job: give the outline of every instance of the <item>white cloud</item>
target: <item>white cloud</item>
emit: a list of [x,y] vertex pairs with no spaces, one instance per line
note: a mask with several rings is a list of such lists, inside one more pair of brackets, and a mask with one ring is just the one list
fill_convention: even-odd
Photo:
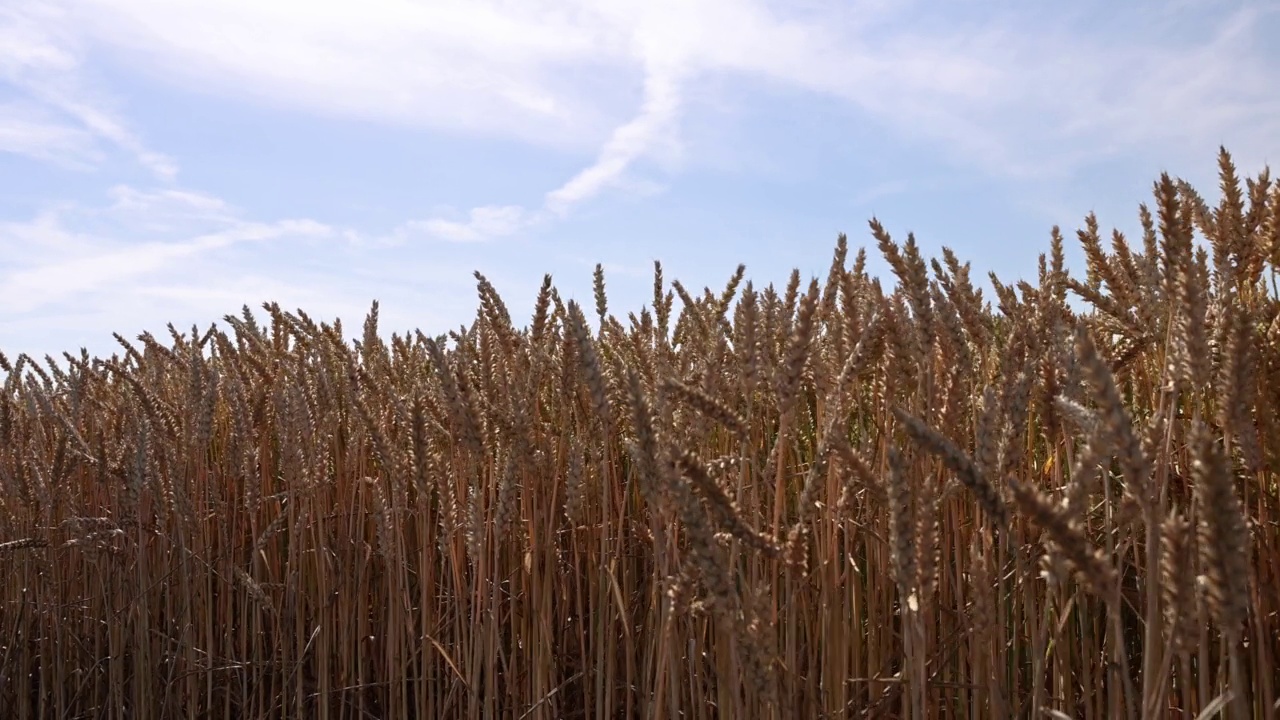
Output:
[[[336,228],[307,218],[256,220],[215,196],[174,187],[142,188],[121,185],[110,189],[101,205],[63,203],[47,207],[28,219],[0,222],[0,338],[8,355],[26,352],[37,356],[85,346],[94,354],[115,352],[112,330],[130,338],[145,329],[158,334],[170,321],[181,329],[197,322],[201,327],[247,304],[256,310],[262,302],[275,301],[287,308],[304,308],[316,319],[344,318],[348,328],[358,328],[373,299],[382,301],[382,317],[387,330],[448,326],[469,311],[474,292],[470,269],[437,252],[424,255],[382,246],[375,253],[355,242],[360,235],[351,228]],[[475,218],[478,230],[499,233],[519,220],[498,212]],[[438,275],[426,288],[421,280],[429,274]]]
[[473,208],[466,223],[439,218],[407,224],[406,230],[420,230],[433,237],[454,242],[474,242],[508,236],[541,222],[550,214],[563,217],[576,205],[593,198],[611,187],[625,187],[641,193],[652,194],[657,190],[653,183],[628,179],[624,176],[633,163],[674,133],[680,107],[679,81],[674,71],[664,69],[650,71],[645,83],[644,99],[638,116],[615,130],[600,152],[595,162],[581,171],[560,187],[546,194],[543,209],[533,214],[519,206],[488,206]]
[[310,231],[315,228],[303,227],[251,225],[175,243],[146,243],[53,262],[8,274],[5,280],[5,290],[0,293],[0,301],[5,303],[9,311],[23,313],[69,298],[125,284],[142,276],[147,276],[172,268],[182,262],[235,243],[271,239],[297,230]]
[[[172,3],[155,0],[94,0],[76,5],[73,24],[96,43],[122,53],[142,71],[214,92],[343,116],[430,125],[461,131],[492,132],[580,145],[582,130],[593,127],[597,134],[607,127],[609,111],[600,111],[600,99],[622,100],[627,93],[609,89],[626,59],[625,29],[606,25],[589,6],[576,7],[552,2],[505,3],[373,1],[369,3],[233,0],[211,3]],[[574,70],[571,81],[559,71]]]
[[[552,210],[608,187],[638,159],[655,152],[678,152],[676,125],[685,84],[711,74],[778,83],[840,98],[908,138],[925,137],[948,155],[1002,174],[1022,175],[1066,168],[1095,153],[1147,144],[1190,141],[1213,146],[1224,132],[1235,133],[1243,144],[1264,146],[1275,136],[1274,57],[1264,58],[1257,33],[1266,6],[1254,3],[1106,9],[1115,31],[1084,15],[1096,5],[1045,13],[973,4],[940,6],[882,1],[766,4],[760,0],[531,0],[517,4],[495,0],[371,0],[361,3],[292,0],[173,3],[166,0],[89,0],[72,4],[44,4],[14,37],[3,63],[72,72],[87,47],[117,54],[142,72],[232,97],[351,117],[507,136],[596,152],[596,162],[547,197]],[[46,100],[98,135],[131,150],[163,176],[168,171],[165,158],[151,156],[108,115],[45,88]],[[1191,23],[1213,31],[1207,40],[1185,29]]]
[[139,227],[144,225],[159,230],[170,230],[174,228],[173,223],[214,222],[232,224],[236,222],[237,210],[222,199],[209,194],[173,188],[143,190],[127,185],[116,185],[107,192],[112,201],[109,212],[118,217],[130,217]]
[[433,238],[458,243],[474,242],[507,236],[517,232],[534,220],[520,206],[486,206],[472,209],[466,222],[454,221],[438,218],[422,221],[412,221],[401,226],[395,234],[399,237],[421,233]]
[[71,83],[66,83],[67,87],[59,88],[51,83],[32,83],[34,96],[64,113],[90,133],[134,155],[136,161],[162,179],[173,180],[179,171],[176,163],[165,155],[151,150],[109,111],[97,106],[93,100]]
[[177,164],[170,158],[147,147],[110,108],[110,102],[86,82],[82,60],[83,50],[72,17],[56,4],[36,1],[22,8],[0,7],[0,78],[24,97],[0,107],[0,151],[24,155],[75,167],[82,167],[100,162],[103,156],[97,141],[103,141],[131,154],[138,163],[162,179],[172,180],[178,172]]
[[908,190],[911,184],[904,180],[891,180],[870,185],[853,196],[849,201],[854,205],[865,206],[884,198],[900,194]]
[[[22,248],[21,253],[0,266],[0,306],[14,316],[47,309],[65,302],[101,301],[103,295],[135,292],[143,281],[165,280],[183,274],[192,287],[208,281],[200,272],[207,263],[217,262],[217,252],[239,244],[292,239],[322,238],[333,234],[328,227],[310,220],[288,220],[271,223],[248,222],[227,216],[217,218],[202,214],[200,207],[209,205],[209,199],[196,195],[196,211],[186,217],[184,225],[202,224],[203,230],[194,234],[174,233],[162,240],[130,242],[117,239],[139,230],[173,230],[168,226],[155,227],[149,213],[143,213],[142,224],[135,212],[144,206],[159,217],[179,218],[192,204],[192,197],[172,192],[142,193],[129,188],[117,188],[114,194],[129,200],[95,212],[46,212],[31,221],[0,224],[0,244]],[[97,232],[73,229],[91,215],[101,229]]]
[[546,198],[546,207],[559,215],[567,213],[574,205],[589,199],[620,180],[631,164],[646,153],[662,135],[673,132],[680,106],[679,80],[674,72],[667,70],[651,70],[646,80],[644,99],[640,113],[635,119],[617,128],[601,151],[595,163],[577,174],[563,186],[549,193]]
[[11,77],[21,72],[36,71],[55,73],[75,71],[79,63],[73,34],[60,31],[66,20],[66,15],[53,5],[32,2],[20,13],[16,7],[0,7],[0,58],[0,72]]
[[84,130],[61,123],[44,108],[28,101],[13,101],[0,104],[0,152],[13,153],[60,164],[67,167],[82,169],[101,159],[101,153],[95,150],[93,136]]

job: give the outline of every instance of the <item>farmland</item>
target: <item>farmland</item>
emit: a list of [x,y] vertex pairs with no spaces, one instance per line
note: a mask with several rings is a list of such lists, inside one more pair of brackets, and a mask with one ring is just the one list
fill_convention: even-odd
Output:
[[[1165,175],[1140,213],[1141,238],[1107,232],[1090,216],[1070,240],[1053,228],[1037,275],[1021,281],[979,278],[951,251],[926,259],[914,238],[893,238],[873,219],[869,247],[892,267],[892,278],[869,275],[866,252],[841,235],[827,276],[756,288],[740,266],[721,289],[688,289],[655,266],[653,301],[644,308],[612,309],[599,267],[591,304],[562,298],[548,276],[528,313],[514,315],[489,282],[477,273],[478,310],[469,328],[383,338],[375,303],[354,343],[343,326],[269,304],[207,326],[124,339],[114,357],[0,358],[0,704],[11,718],[770,718],[1069,718],[1274,717],[1280,710],[1280,418],[1280,191],[1265,174],[1242,179],[1224,149],[1218,202]],[[1066,243],[1082,247],[1085,268],[1066,268]]]

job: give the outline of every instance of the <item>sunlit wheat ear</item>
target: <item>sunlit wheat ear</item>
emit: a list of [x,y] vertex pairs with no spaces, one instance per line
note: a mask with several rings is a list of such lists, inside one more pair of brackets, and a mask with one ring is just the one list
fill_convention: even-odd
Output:
[[801,298],[798,314],[794,328],[787,345],[787,353],[778,382],[779,412],[783,415],[789,414],[795,405],[802,375],[810,354],[810,347],[815,328],[815,316],[817,309],[819,287],[816,279],[811,282],[808,292]]
[[745,437],[748,430],[745,419],[738,413],[704,391],[690,386],[668,377],[662,381],[664,390],[683,402],[687,403],[703,415],[716,421],[739,437]]
[[49,543],[46,538],[38,538],[32,537],[3,542],[0,542],[0,555],[15,552],[26,549],[47,547]]
[[677,466],[685,477],[689,478],[695,491],[704,499],[710,509],[719,531],[726,532],[743,543],[747,547],[760,552],[769,557],[777,556],[779,551],[776,541],[752,529],[743,518],[737,505],[709,475],[700,459],[692,451],[685,451],[676,460]]
[[990,473],[998,467],[1000,437],[998,430],[999,405],[997,404],[995,387],[987,386],[984,390],[975,433],[975,451],[973,460],[980,471]]
[[1047,533],[1062,554],[1063,558],[1075,569],[1086,586],[1099,597],[1110,600],[1117,580],[1117,574],[1113,565],[1098,548],[1094,548],[1078,527],[1074,526],[1062,510],[1036,489],[1011,478],[1010,487],[1017,504],[1027,516]]
[[475,415],[459,385],[458,379],[440,346],[434,341],[424,339],[443,394],[453,420],[461,431],[461,438],[468,449],[477,457],[483,454],[483,442]]
[[506,449],[503,455],[494,515],[494,527],[495,541],[501,543],[513,527],[518,531],[520,527],[515,523],[518,519],[520,495],[521,489],[517,478],[520,462],[511,449]]
[[1126,490],[1147,508],[1153,502],[1150,476],[1151,462],[1134,427],[1131,415],[1125,407],[1113,374],[1098,352],[1091,333],[1083,323],[1076,330],[1075,347],[1084,375],[1098,398],[1100,424],[1095,439],[1106,439],[1120,461],[1127,484]]
[[1194,456],[1192,471],[1198,513],[1197,546],[1199,551],[1203,585],[1207,593],[1210,608],[1219,626],[1229,632],[1236,632],[1245,615],[1248,601],[1249,573],[1249,532],[1240,502],[1236,492],[1234,479],[1218,441],[1211,437],[1206,425],[1198,422],[1193,428],[1190,440]]
[[1230,429],[1235,445],[1240,451],[1246,470],[1252,473],[1260,469],[1263,461],[1254,414],[1251,410],[1255,405],[1255,380],[1254,357],[1256,353],[1253,320],[1245,310],[1238,308],[1229,317],[1228,339],[1219,384],[1222,400],[1218,419],[1222,426]]
[[593,291],[597,315],[602,333],[608,317],[608,307],[606,291],[604,270],[602,264],[596,264],[593,276]]
[[916,593],[917,584],[916,527],[916,504],[911,491],[902,457],[896,449],[890,448],[888,456],[889,472],[886,484],[888,497],[890,521],[889,526],[889,542],[895,582],[904,602],[911,602],[913,610],[918,609]]
[[593,410],[608,432],[612,424],[608,400],[608,394],[603,370],[595,342],[591,335],[581,311],[575,301],[570,301],[568,306],[570,329],[576,342],[581,371],[591,395]]
[[895,408],[894,413],[912,439],[929,452],[939,457],[948,468],[955,472],[961,483],[973,493],[979,504],[998,529],[1006,527],[1009,519],[1005,503],[1000,493],[988,480],[973,460],[949,439],[899,408]]
[[929,296],[928,268],[920,254],[913,234],[909,233],[904,246],[900,249],[880,222],[874,218],[870,221],[872,234],[886,260],[899,280],[902,289],[909,303],[914,320],[917,337],[918,352],[925,354],[935,338],[934,315]]
[[631,446],[631,455],[635,464],[641,493],[648,503],[657,507],[663,502],[670,480],[659,446],[654,409],[650,400],[644,390],[639,375],[630,367],[626,374],[627,395],[629,402],[635,439]]
[[1162,546],[1161,587],[1166,627],[1172,651],[1176,653],[1188,649],[1195,634],[1198,615],[1196,611],[1194,575],[1194,556],[1192,550],[1192,528],[1190,522],[1181,514],[1170,514],[1161,526],[1161,538]]

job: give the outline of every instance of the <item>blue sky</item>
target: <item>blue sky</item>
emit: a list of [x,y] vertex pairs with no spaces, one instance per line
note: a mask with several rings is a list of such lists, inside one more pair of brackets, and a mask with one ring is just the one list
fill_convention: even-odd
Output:
[[469,322],[476,306],[474,270],[490,278],[519,322],[526,322],[543,273],[551,273],[563,296],[589,300],[593,266],[603,262],[614,313],[638,311],[651,295],[653,260],[692,289],[720,288],[741,261],[757,285],[783,284],[793,266],[810,276],[825,273],[838,232],[873,250],[866,221],[876,215],[898,239],[911,230],[930,256],[949,245],[981,275],[993,269],[1006,280],[1031,276],[1054,223],[1071,237],[1087,212],[1096,210],[1104,227],[1135,228],[1137,208],[1161,170],[1186,178],[1213,197],[1217,146],[1226,145],[1249,175],[1280,158],[1280,54],[1280,9],[1275,2],[1174,1],[1109,3],[684,0],[360,1],[0,0],[0,348],[7,353],[115,352],[111,333],[165,335],[166,322],[185,329],[270,300],[357,328],[376,297],[386,332],[420,328],[432,335]]

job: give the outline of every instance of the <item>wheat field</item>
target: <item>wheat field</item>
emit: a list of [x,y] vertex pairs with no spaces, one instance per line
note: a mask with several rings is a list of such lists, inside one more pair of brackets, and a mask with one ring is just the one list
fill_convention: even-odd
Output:
[[1105,233],[1091,215],[1076,234],[1087,266],[1072,275],[1056,227],[1035,279],[1008,284],[991,276],[988,299],[954,253],[927,260],[912,236],[896,241],[873,219],[869,237],[894,274],[883,284],[840,236],[827,277],[757,289],[740,266],[722,289],[692,290],[655,272],[652,304],[621,317],[609,307],[603,270],[596,268],[594,308],[562,299],[548,276],[525,323],[479,273],[475,323],[445,335],[380,336],[375,303],[357,343],[342,328],[272,304],[202,329],[124,339],[114,357],[0,358],[0,715],[6,718],[442,718],[701,720],[712,718],[1271,718],[1280,716],[1280,297],[1280,191],[1265,172],[1241,180],[1226,149],[1220,152],[1221,201],[1212,207],[1188,184],[1164,174],[1140,212],[1142,238]]

